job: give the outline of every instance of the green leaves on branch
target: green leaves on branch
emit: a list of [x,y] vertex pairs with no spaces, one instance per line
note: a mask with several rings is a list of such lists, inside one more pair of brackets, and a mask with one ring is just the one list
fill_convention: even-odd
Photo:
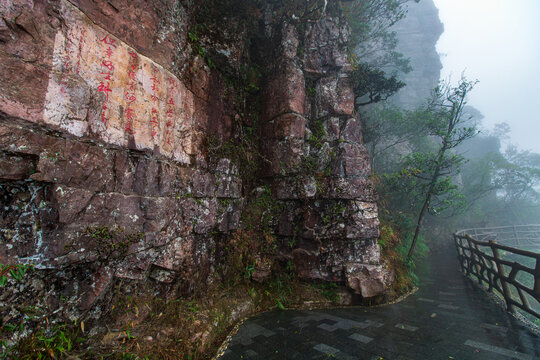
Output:
[[504,155],[504,158],[498,161],[493,175],[493,183],[505,201],[512,202],[522,200],[527,200],[536,203],[540,202],[540,194],[537,189],[540,184],[540,154],[532,153],[529,151],[520,151],[514,146],[509,146]]
[[0,264],[0,287],[4,287],[8,281],[8,275],[16,281],[18,282],[22,282],[28,270],[32,270],[35,266],[32,264],[26,264],[6,265]]
[[[406,166],[399,171],[391,174],[384,174],[383,179],[386,190],[390,192],[393,199],[403,205],[407,212],[418,212],[427,192],[431,184],[429,176],[436,167],[432,156],[424,154],[415,153],[407,157]],[[461,193],[458,186],[454,184],[452,176],[446,175],[438,178],[433,182],[433,186],[431,198],[427,208],[428,212],[433,215],[438,215],[447,210],[452,209],[462,208],[466,205],[465,198]],[[462,157],[460,160],[465,161]]]
[[[413,154],[409,159],[415,166],[421,166],[421,172],[416,177],[422,181],[420,188],[424,198],[422,207],[419,213],[416,230],[408,254],[408,258],[412,257],[423,223],[426,212],[437,214],[437,210],[443,210],[454,205],[459,198],[457,188],[452,182],[450,175],[456,174],[464,161],[463,157],[448,152],[461,143],[477,134],[476,128],[467,125],[468,119],[463,118],[463,112],[467,96],[477,81],[468,81],[463,76],[457,86],[453,87],[447,83],[443,83],[435,89],[427,107],[434,115],[432,124],[436,130],[433,134],[441,140],[437,153],[426,153],[419,155]],[[435,208],[433,204],[439,204],[440,209]]]
[[392,26],[405,17],[407,10],[406,5],[410,0],[357,0],[342,3],[343,10],[351,27],[351,34],[349,47],[354,50],[358,57],[378,68],[388,68],[404,72],[408,72],[411,70],[408,59],[404,58],[402,54],[397,53],[395,49],[397,45],[397,38],[395,32],[389,30]]
[[455,174],[460,173],[460,168],[467,160],[462,155],[454,154],[444,154],[441,158],[438,153],[430,152],[416,152],[405,156],[404,167],[415,177],[421,180],[429,181],[438,168],[440,177]]
[[[382,176],[385,188],[387,201],[391,203],[391,207],[417,217],[416,229],[407,257],[411,258],[423,224],[424,217],[428,214],[437,215],[448,209],[463,207],[465,199],[454,182],[462,166],[466,161],[464,157],[456,153],[454,149],[460,144],[478,133],[474,124],[463,114],[467,96],[477,82],[462,78],[455,87],[443,82],[433,91],[432,96],[425,105],[413,111],[400,111],[394,108],[389,114],[392,124],[382,126],[390,129],[390,138],[384,138],[384,133],[374,134],[378,136],[378,147],[387,150],[395,146],[400,157],[393,165],[388,167],[390,172]],[[384,123],[385,119],[372,119],[374,123]],[[398,125],[397,129],[392,128],[393,123]]]
[[392,95],[406,85],[404,83],[398,80],[396,75],[388,76],[385,72],[365,63],[354,65],[354,69],[349,76],[352,83],[357,106],[362,106],[386,100]]

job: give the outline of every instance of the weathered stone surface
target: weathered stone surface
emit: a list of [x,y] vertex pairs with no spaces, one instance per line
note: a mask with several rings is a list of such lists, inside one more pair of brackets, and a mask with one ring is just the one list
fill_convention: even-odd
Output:
[[340,120],[338,117],[334,117],[324,122],[325,138],[325,140],[329,142],[333,142],[340,139]]
[[69,0],[76,6],[84,12],[93,22],[106,29],[115,36],[123,39],[127,43],[135,45],[138,51],[147,56],[151,56],[159,64],[172,67],[175,63],[175,49],[185,47],[187,35],[185,30],[189,21],[189,11],[177,2],[168,0],[149,1],[141,0],[129,1],[123,0],[112,3],[104,0]]
[[342,175],[347,177],[358,176],[368,177],[371,172],[371,167],[369,161],[369,155],[366,148],[364,146],[357,143],[340,143],[338,149],[338,154],[333,166],[333,175]]
[[288,113],[275,118],[262,124],[262,128],[261,133],[266,137],[281,140],[289,138],[297,138],[301,139],[305,137],[306,125],[306,118],[297,114],[292,113]]
[[263,102],[262,117],[262,121],[269,121],[278,116],[290,113],[296,113],[305,116],[307,111],[305,89],[305,81],[303,73],[301,69],[291,62],[286,62],[279,67],[269,79],[267,87],[263,91],[263,97],[267,100]]
[[[245,223],[242,213],[246,205],[270,188],[274,199],[263,202],[269,230],[277,237],[275,253],[257,256],[252,277],[257,282],[268,278],[279,261],[292,260],[301,278],[339,281],[368,297],[377,293],[380,267],[376,195],[369,179],[368,155],[362,143],[360,123],[353,111],[353,94],[347,75],[347,42],[350,30],[342,20],[325,16],[304,28],[287,22],[278,24],[271,20],[273,2],[269,4],[266,39],[258,38],[275,57],[271,65],[251,53],[247,31],[240,19],[230,18],[231,27],[220,32],[216,39],[185,39],[195,23],[195,2],[157,1],[58,0],[50,2],[18,0],[0,3],[0,263],[34,262],[41,272],[46,290],[58,283],[71,305],[63,311],[70,316],[102,316],[100,305],[119,278],[161,286],[173,296],[192,293],[195,286],[213,286],[215,270],[224,266],[223,252],[231,233]],[[245,178],[242,155],[256,157],[229,147],[246,140],[246,133],[258,121],[260,133],[254,134],[261,157],[256,179]],[[250,60],[268,67],[248,88],[230,81],[232,77],[243,78]],[[44,298],[54,308],[61,307],[52,290]],[[222,145],[213,149],[209,144],[215,141]],[[364,284],[370,276],[375,285]]]
[[[60,26],[58,18],[50,16],[43,3],[33,6],[33,2],[18,6],[11,4],[2,9],[8,22],[12,21],[22,31],[15,31],[7,24],[1,29],[10,40],[6,45],[7,55],[2,52],[2,64],[10,64],[1,75],[6,79],[0,103],[0,110],[17,117],[36,122],[49,124],[79,136],[94,134],[106,142],[141,149],[155,149],[182,162],[188,161],[191,153],[191,120],[194,112],[193,95],[176,77],[156,63],[140,55],[124,43],[89,21],[84,14],[64,0],[58,3],[57,16],[67,19],[65,28]],[[13,78],[13,74],[32,75],[31,80]],[[23,61],[25,54],[36,58]],[[37,69],[32,68],[31,62],[42,66]],[[13,84],[23,84],[13,89]]]
[[351,142],[363,143],[361,129],[361,123],[359,119],[353,117],[346,120],[343,129],[340,133],[342,141]]
[[297,248],[293,252],[296,267],[300,276],[307,279],[318,279],[332,281],[342,281],[346,279],[348,264],[352,263],[362,265],[366,265],[371,264],[379,266],[380,260],[379,249],[377,245],[368,240],[327,240],[322,242],[315,239],[314,241],[306,240],[299,243]]
[[269,140],[261,145],[262,154],[266,154],[263,166],[263,175],[268,176],[283,174],[296,173],[298,172],[304,154],[303,149],[303,140],[292,137],[284,140]]
[[258,257],[255,263],[254,270],[251,276],[253,280],[260,283],[269,278],[272,272],[273,262],[271,259],[264,257]]
[[[164,15],[152,4],[142,1],[137,11],[130,12],[135,3],[118,3],[116,11],[106,2],[74,2],[79,8],[63,0],[52,4],[30,1],[1,4],[0,35],[2,39],[0,55],[0,118],[0,187],[3,209],[0,254],[0,262],[32,261],[40,268],[56,269],[60,275],[69,268],[87,267],[85,280],[71,289],[73,296],[78,297],[75,310],[83,313],[91,309],[117,277],[142,280],[149,276],[157,281],[170,282],[179,276],[179,267],[210,266],[210,260],[200,262],[193,251],[195,235],[205,235],[214,230],[228,232],[238,227],[243,201],[233,202],[218,215],[218,197],[239,199],[242,195],[242,182],[234,165],[225,159],[212,166],[189,166],[192,150],[202,143],[201,132],[230,134],[232,123],[228,122],[223,101],[216,101],[225,85],[218,80],[218,88],[208,85],[215,79],[196,58],[194,65],[198,75],[197,98],[180,79],[169,71],[175,68],[171,56],[176,56],[171,41],[161,45],[150,37],[163,35],[141,30],[147,25],[160,26],[154,20]],[[136,24],[131,17],[143,8],[147,10]],[[173,29],[168,29],[175,40],[174,46],[181,46]],[[97,261],[103,265],[88,268],[88,263]],[[178,5],[171,4],[164,6],[169,10]],[[192,133],[197,137],[191,146]],[[106,25],[107,30],[94,24]]]
[[296,58],[300,41],[299,40],[298,33],[295,26],[291,24],[285,24],[282,28],[282,34],[281,47],[280,51],[285,59],[292,60]]
[[192,151],[191,144],[192,119],[194,112],[194,96],[177,77],[153,61],[141,55],[122,41],[92,24],[84,14],[66,2],[62,2],[62,15],[70,19],[67,29],[56,34],[53,58],[53,68],[50,77],[45,104],[44,123],[57,126],[77,136],[97,134],[99,138],[111,144],[140,149],[156,150],[181,162],[187,162]]
[[326,179],[324,187],[325,191],[322,195],[325,198],[359,199],[364,201],[373,202],[377,201],[377,195],[374,190],[374,187],[370,179],[363,177],[334,177]]
[[352,115],[354,110],[354,94],[348,78],[343,73],[343,76],[335,75],[322,78],[318,83],[316,96],[317,98],[317,116],[320,117],[336,115]]
[[222,200],[218,201],[218,227],[219,231],[226,233],[239,228],[241,214],[244,204],[243,198],[237,200],[228,200],[224,201]]
[[345,201],[341,199],[337,201],[318,202],[308,206],[304,214],[303,231],[303,237],[307,239],[372,239],[379,237],[379,223],[377,215],[377,206],[373,203],[358,201]]
[[283,202],[284,206],[283,210],[279,216],[278,221],[278,226],[276,232],[277,236],[290,237],[296,235],[300,232],[301,228],[297,225],[298,219],[298,215],[302,213],[296,207],[296,203],[291,201]]
[[305,37],[305,46],[306,50],[305,59],[305,71],[309,73],[323,74],[337,68],[341,68],[345,71],[349,70],[350,65],[347,59],[347,52],[346,45],[350,36],[350,30],[347,24],[338,19],[325,17],[318,21],[309,24]]
[[30,160],[26,158],[19,156],[15,156],[3,153],[5,154],[0,154],[0,178],[8,180],[22,180],[28,178],[35,170],[35,160]]
[[[270,79],[267,85],[263,106],[262,142],[261,149],[266,162],[263,173],[268,179],[275,196],[286,204],[277,224],[276,234],[281,237],[284,243],[295,244],[292,250],[282,249],[282,256],[293,258],[299,277],[332,281],[342,281],[355,286],[349,279],[344,263],[352,263],[380,267],[379,250],[375,240],[379,235],[379,223],[377,215],[376,195],[369,177],[370,171],[369,156],[362,142],[360,122],[354,114],[354,96],[347,74],[350,69],[347,59],[346,45],[349,35],[348,27],[337,19],[325,18],[308,25],[304,38],[305,54],[302,74],[309,89],[309,106],[311,118],[303,122],[304,116],[297,116],[300,106],[290,106],[299,96],[296,86],[290,86],[287,80],[301,85],[300,74],[282,66],[278,70],[282,75]],[[281,33],[281,51],[288,60],[296,44],[294,32],[285,24]],[[365,297],[378,295],[384,290],[381,286],[380,291],[364,291]],[[275,84],[279,77],[281,88]],[[374,277],[380,276],[372,271]]]
[[57,9],[57,4],[50,5],[40,1],[3,1],[0,5],[1,18],[0,23],[0,35],[2,52],[0,50],[0,80],[0,110],[19,118],[40,121],[43,117],[43,105],[47,91],[49,73],[52,63],[52,56],[54,44],[54,34],[59,30],[61,23],[54,14]]
[[373,297],[379,295],[383,295],[393,280],[391,274],[381,265],[357,264],[353,263],[346,266],[346,272],[347,284],[356,294],[360,294],[365,298]]

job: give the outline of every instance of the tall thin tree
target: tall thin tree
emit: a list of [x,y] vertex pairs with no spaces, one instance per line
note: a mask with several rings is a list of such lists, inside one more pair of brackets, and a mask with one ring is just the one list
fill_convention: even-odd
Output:
[[408,252],[408,258],[412,257],[419,236],[422,228],[424,218],[430,207],[432,199],[435,195],[439,196],[450,192],[452,185],[449,176],[457,171],[465,158],[455,154],[449,154],[451,150],[467,139],[477,135],[476,127],[467,123],[469,119],[464,117],[463,112],[467,96],[477,82],[468,80],[462,77],[457,86],[453,87],[447,83],[442,83],[434,90],[433,95],[428,104],[428,111],[433,114],[429,125],[431,129],[431,135],[439,138],[440,146],[436,153],[426,154],[412,154],[410,163],[417,167],[411,174],[424,182],[423,204],[419,213],[415,233]]

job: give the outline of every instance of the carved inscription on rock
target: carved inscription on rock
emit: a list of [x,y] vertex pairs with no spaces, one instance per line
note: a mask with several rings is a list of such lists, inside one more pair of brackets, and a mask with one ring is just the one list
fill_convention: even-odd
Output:
[[191,145],[192,122],[194,110],[193,94],[171,73],[158,64],[138,53],[132,48],[94,24],[84,14],[63,0],[63,10],[68,21],[66,27],[56,34],[53,58],[53,69],[49,80],[44,115],[44,122],[61,128],[76,136],[97,136],[102,140],[111,144],[143,150],[147,149],[156,151],[179,162],[189,163],[189,156],[192,152]]

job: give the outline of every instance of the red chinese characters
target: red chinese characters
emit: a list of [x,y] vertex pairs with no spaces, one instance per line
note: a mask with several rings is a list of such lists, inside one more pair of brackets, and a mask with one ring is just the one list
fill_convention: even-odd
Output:
[[172,93],[177,93],[178,91],[178,84],[175,79],[171,78],[167,81],[169,81],[170,91]]
[[157,91],[158,85],[162,82],[158,81],[156,69],[153,72],[153,77],[151,78],[152,84],[152,93],[151,97],[153,105],[151,112],[151,118],[150,122],[152,138],[156,137],[159,126],[159,112],[156,108],[159,106],[158,101]]
[[115,44],[116,40],[108,36],[110,35],[105,35],[105,37],[99,41],[103,43],[108,46],[104,51],[104,56],[101,63],[101,74],[102,78],[98,86],[98,92],[105,92],[106,100],[102,107],[101,118],[102,122],[106,125],[108,121],[107,114],[108,105],[109,101],[109,95],[112,91],[111,86],[112,77],[114,73],[115,66],[111,59],[113,52],[116,48]]
[[167,144],[171,145],[171,137],[174,123],[175,115],[174,110],[175,104],[173,96],[178,90],[178,85],[176,82],[176,80],[172,78],[168,80],[169,86],[169,99],[167,103],[167,111],[166,134]]
[[157,88],[157,84],[160,84],[160,82],[156,77],[152,77],[154,78],[151,78],[152,82],[152,90],[154,95],[156,94]]
[[151,134],[153,139],[157,133],[157,129],[159,125],[159,113],[157,109],[156,108],[152,108],[151,113],[151,118],[150,122],[152,131]]
[[[113,91],[112,90],[110,87],[110,82],[101,81],[99,85],[98,86],[98,91],[100,92],[104,92],[106,96],[106,100],[108,103],[109,97],[109,93]],[[109,79],[110,81],[110,76]]]
[[101,42],[105,43],[105,44],[113,47],[116,48],[115,41],[116,43],[116,40],[109,37],[109,35],[105,35],[105,36],[102,40],[101,38]]
[[133,128],[133,124],[134,118],[133,119],[134,113],[133,115],[134,110],[131,108],[127,108],[125,112],[126,120],[127,118],[126,122],[125,131],[130,134],[134,134],[135,132]]
[[136,71],[138,64],[138,57],[136,53],[132,50],[129,51],[130,59],[129,57],[128,74],[129,84],[124,96],[126,103],[126,108],[125,115],[126,119],[125,132],[129,134],[135,134],[134,123],[135,110],[133,108],[133,103],[135,103],[137,99],[135,95],[136,77]]

